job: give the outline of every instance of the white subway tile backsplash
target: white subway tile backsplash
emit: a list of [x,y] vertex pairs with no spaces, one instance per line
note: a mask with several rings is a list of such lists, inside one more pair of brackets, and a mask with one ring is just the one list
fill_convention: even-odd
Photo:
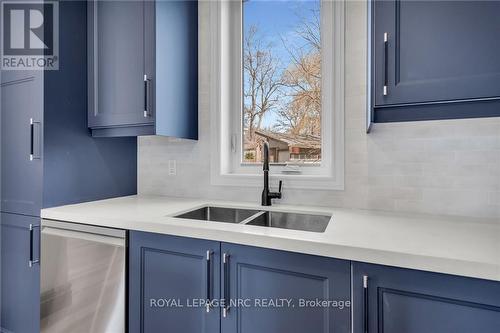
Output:
[[481,150],[472,150],[465,151],[461,150],[456,152],[456,160],[460,162],[463,165],[469,164],[474,165],[480,165],[492,163],[491,164],[498,167],[500,164],[500,149],[494,150],[496,149],[488,150],[482,150],[485,148],[481,148]]
[[499,210],[500,208],[500,191],[496,191],[492,192],[489,192],[489,204],[491,205],[498,206]]
[[396,202],[404,200],[407,201],[422,201],[423,197],[423,191],[421,188],[413,187],[405,187],[397,186],[393,188],[393,198],[394,200],[394,197]]
[[395,176],[395,187],[412,187],[425,189],[442,188],[452,188],[454,183],[454,177],[450,176],[436,175],[431,175],[427,176]]

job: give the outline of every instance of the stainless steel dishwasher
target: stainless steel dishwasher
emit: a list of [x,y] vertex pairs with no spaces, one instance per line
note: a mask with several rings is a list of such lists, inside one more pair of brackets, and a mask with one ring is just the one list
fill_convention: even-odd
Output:
[[125,276],[126,254],[126,231],[71,223],[43,220],[41,228],[41,283],[40,326],[41,332],[50,333],[66,332],[87,333],[120,333],[125,332]]

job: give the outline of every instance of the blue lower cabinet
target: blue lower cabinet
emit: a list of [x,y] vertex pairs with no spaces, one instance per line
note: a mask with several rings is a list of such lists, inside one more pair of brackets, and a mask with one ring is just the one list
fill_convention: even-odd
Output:
[[220,280],[219,273],[220,243],[218,242],[140,232],[130,232],[129,241],[129,332],[133,333],[137,332],[214,333],[220,332],[220,313],[219,308],[213,307],[208,309],[201,303],[208,299],[217,299],[221,296],[219,290]]
[[[129,240],[129,332],[236,333],[337,333],[350,332],[351,313],[350,304],[350,262],[340,260],[203,240],[130,231]],[[208,309],[199,302],[212,301]]]
[[[40,268],[38,260],[39,256],[39,231],[40,219],[36,217],[5,213],[0,214],[0,257],[1,269],[0,332],[31,333],[39,332],[39,324]],[[34,226],[30,231],[30,225]]]
[[500,329],[500,283],[496,282],[462,277],[361,263],[353,263],[353,285],[354,333],[368,332],[391,333],[470,333],[474,332],[489,333],[498,333]]
[[[341,260],[231,244],[221,243],[222,261],[221,274],[222,280],[221,293],[228,309],[222,311],[221,333],[331,333],[350,332],[351,313],[349,305],[350,299],[350,262]],[[332,301],[328,304],[318,305],[318,301]]]
[[[496,282],[385,266],[362,263],[219,242],[139,232],[130,232],[129,243],[129,332],[234,333],[332,333],[351,332],[351,313],[354,333],[469,333],[473,332],[497,333],[500,326],[500,283]],[[22,276],[18,280],[2,280],[3,300],[11,302],[24,294],[5,289],[4,283],[18,286],[32,274],[38,274],[38,267],[30,268],[20,256],[29,257],[29,233],[27,228],[3,226],[2,241],[19,252],[2,254],[2,263],[19,270],[6,277]],[[10,308],[8,314],[2,310],[2,323],[30,324],[19,320],[19,312],[34,311],[33,304],[22,302]],[[12,332],[32,332],[31,328],[4,326]],[[207,301],[211,301],[211,306],[204,306]],[[23,301],[30,295],[28,290]]]

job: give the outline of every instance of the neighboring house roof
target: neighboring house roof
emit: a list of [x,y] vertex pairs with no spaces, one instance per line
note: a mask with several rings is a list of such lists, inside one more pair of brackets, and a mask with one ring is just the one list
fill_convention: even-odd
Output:
[[286,144],[290,147],[306,148],[313,149],[321,149],[321,139],[319,136],[311,135],[294,135],[286,133],[272,132],[267,131],[263,130],[256,130],[255,133],[257,135],[269,139],[271,139],[282,142]]

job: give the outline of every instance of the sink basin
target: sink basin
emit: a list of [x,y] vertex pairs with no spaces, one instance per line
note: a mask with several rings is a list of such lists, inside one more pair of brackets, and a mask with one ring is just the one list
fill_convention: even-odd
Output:
[[331,219],[331,215],[312,214],[274,211],[267,211],[252,209],[233,208],[223,207],[206,206],[174,216],[178,218],[231,223],[248,225],[266,227],[270,227],[295,230],[315,232],[324,232],[326,229]]
[[249,221],[246,225],[262,226],[305,231],[316,232],[324,232],[326,229],[332,216],[309,214],[270,211],[264,211],[256,217]]
[[199,220],[220,222],[235,223],[240,223],[252,216],[260,212],[258,210],[254,210],[233,208],[217,207],[207,206],[175,216],[177,218],[192,219]]

